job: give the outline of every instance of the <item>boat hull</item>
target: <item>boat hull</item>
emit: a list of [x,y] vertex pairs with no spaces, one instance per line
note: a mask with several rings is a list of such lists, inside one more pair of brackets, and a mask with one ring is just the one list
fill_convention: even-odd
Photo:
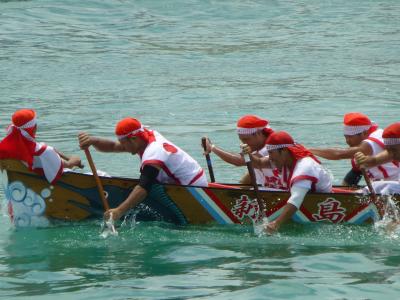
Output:
[[[5,196],[11,220],[17,226],[46,226],[57,220],[68,221],[81,221],[96,218],[100,219],[104,211],[93,176],[72,172],[65,172],[55,185],[49,184],[44,177],[29,171],[21,162],[13,160],[0,160],[0,168]],[[247,188],[242,188],[238,186],[215,186],[206,188],[165,184],[156,184],[152,189],[148,196],[134,212],[137,221],[164,221],[180,225],[216,223],[223,224],[252,224],[258,217],[259,209],[254,190]],[[343,223],[356,224],[370,223],[382,218],[370,197],[344,191],[339,193],[308,193],[301,207],[293,217],[293,221],[301,223],[328,223],[339,224]],[[108,195],[110,207],[115,207],[124,201],[134,187],[138,184],[138,179],[99,176]],[[271,220],[279,216],[289,196],[288,192],[268,191],[259,191],[266,208],[266,216]],[[395,198],[396,205],[399,198]]]

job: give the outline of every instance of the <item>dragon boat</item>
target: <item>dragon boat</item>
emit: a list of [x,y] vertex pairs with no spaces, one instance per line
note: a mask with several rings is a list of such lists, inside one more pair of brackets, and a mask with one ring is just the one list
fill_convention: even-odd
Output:
[[[104,209],[97,188],[94,176],[75,172],[65,172],[54,186],[47,182],[45,178],[28,170],[24,164],[16,160],[0,160],[0,167],[6,203],[11,220],[17,227],[28,226],[47,226],[59,220],[66,221],[80,221],[102,217]],[[260,209],[258,204],[256,192],[249,186],[217,184],[212,184],[208,187],[184,186],[169,184],[156,184],[145,199],[134,211],[137,221],[164,221],[180,225],[216,223],[223,224],[252,224],[257,220]],[[308,193],[301,207],[293,217],[293,221],[303,223],[317,222],[358,224],[371,223],[381,218],[382,214],[371,197],[342,187],[335,187],[333,193]],[[110,207],[115,207],[121,203],[138,183],[138,179],[99,176],[108,197]],[[259,190],[258,196],[264,204],[267,217],[272,220],[279,216],[289,196],[289,192],[277,191],[265,191]],[[397,205],[399,198],[393,199]]]

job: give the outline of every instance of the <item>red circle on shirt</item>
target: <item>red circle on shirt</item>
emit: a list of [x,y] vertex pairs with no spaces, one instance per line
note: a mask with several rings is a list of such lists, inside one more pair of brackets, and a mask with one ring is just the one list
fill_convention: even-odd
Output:
[[179,150],[174,146],[172,145],[167,143],[163,143],[163,148],[168,152],[173,153],[175,153]]

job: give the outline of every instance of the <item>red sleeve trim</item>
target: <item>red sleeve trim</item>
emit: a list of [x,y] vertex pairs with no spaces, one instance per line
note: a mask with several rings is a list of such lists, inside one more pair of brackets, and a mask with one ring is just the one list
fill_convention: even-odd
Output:
[[366,139],[374,142],[380,146],[380,147],[384,149],[385,146],[383,142],[376,138],[372,137],[369,137]]
[[316,184],[318,181],[319,180],[315,177],[307,175],[299,175],[291,180],[290,187],[292,187],[294,183],[304,180],[308,180],[311,181],[311,191],[315,191]]
[[51,184],[55,184],[59,179],[62,176],[63,172],[63,163],[61,160],[61,165],[59,169],[57,174],[52,181]]
[[36,152],[35,152],[34,156],[41,156],[39,155],[43,154],[47,147],[47,145],[42,145],[40,149]]
[[156,160],[152,159],[154,160],[147,160],[142,162],[141,168],[142,170],[145,165],[153,165],[157,166],[161,168],[166,165],[164,163],[164,162],[160,160]]
[[188,184],[188,185],[192,185],[195,181],[196,182],[202,175],[203,177],[204,171],[202,168],[198,173]]
[[389,176],[385,168],[381,165],[377,167],[384,177],[385,179],[389,177]]

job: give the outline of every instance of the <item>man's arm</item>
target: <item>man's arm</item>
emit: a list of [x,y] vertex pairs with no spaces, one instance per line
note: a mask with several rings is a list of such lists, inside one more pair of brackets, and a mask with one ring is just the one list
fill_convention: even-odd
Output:
[[58,154],[61,159],[63,167],[64,168],[68,168],[72,169],[74,167],[84,168],[84,167],[79,156],[68,156],[57,149],[53,148],[56,153]]
[[372,150],[368,143],[363,142],[360,146],[356,147],[352,147],[344,149],[342,148],[309,148],[309,149],[314,155],[330,160],[351,159],[357,152],[361,152],[367,155],[371,154]]
[[291,193],[290,197],[285,205],[281,214],[277,219],[271,222],[266,225],[265,229],[268,234],[271,234],[277,231],[283,223],[287,222],[300,207],[303,201],[305,196],[309,190],[309,188],[302,187],[293,185],[291,189]]
[[354,156],[357,165],[361,168],[370,168],[384,164],[393,160],[393,157],[391,153],[390,153],[386,150],[385,150],[374,156],[368,156],[361,152],[357,152]]
[[243,166],[245,165],[245,161],[243,156],[241,154],[237,153],[228,152],[214,145],[211,151],[219,157],[226,162],[235,166]]
[[96,150],[103,152],[124,152],[125,150],[121,143],[119,141],[115,141],[97,137],[90,136],[90,135],[84,132],[80,132],[78,136],[80,147],[82,149],[84,149],[92,145]]
[[134,207],[142,201],[144,200],[147,195],[147,191],[142,187],[138,184],[132,191],[126,199],[117,208],[113,208],[108,210],[104,213],[104,218],[108,220],[112,216],[113,220],[118,220],[130,209]]
[[279,230],[280,226],[292,217],[292,216],[297,210],[297,208],[293,205],[289,203],[287,203],[284,207],[282,212],[277,219],[271,222],[266,225],[265,230],[268,234],[272,234]]
[[68,168],[72,169],[73,167],[77,167],[81,168],[83,167],[81,161],[80,157],[76,156],[71,156],[69,157],[62,157],[62,160],[63,168]]
[[237,166],[243,166],[245,165],[245,161],[242,155],[238,153],[234,153],[223,150],[223,149],[212,144],[209,138],[206,138],[205,149],[204,154],[208,154],[212,152],[222,159],[223,160],[228,163]]
[[251,155],[251,160],[254,168],[272,168],[269,158],[270,157],[261,157],[253,154],[249,154]]
[[145,165],[142,170],[138,185],[134,188],[127,198],[116,208],[110,209],[105,212],[104,217],[105,219],[109,219],[111,215],[114,220],[120,219],[128,210],[137,206],[140,202],[144,200],[152,188],[153,184],[157,182],[157,177],[159,173],[159,167],[151,165]]

